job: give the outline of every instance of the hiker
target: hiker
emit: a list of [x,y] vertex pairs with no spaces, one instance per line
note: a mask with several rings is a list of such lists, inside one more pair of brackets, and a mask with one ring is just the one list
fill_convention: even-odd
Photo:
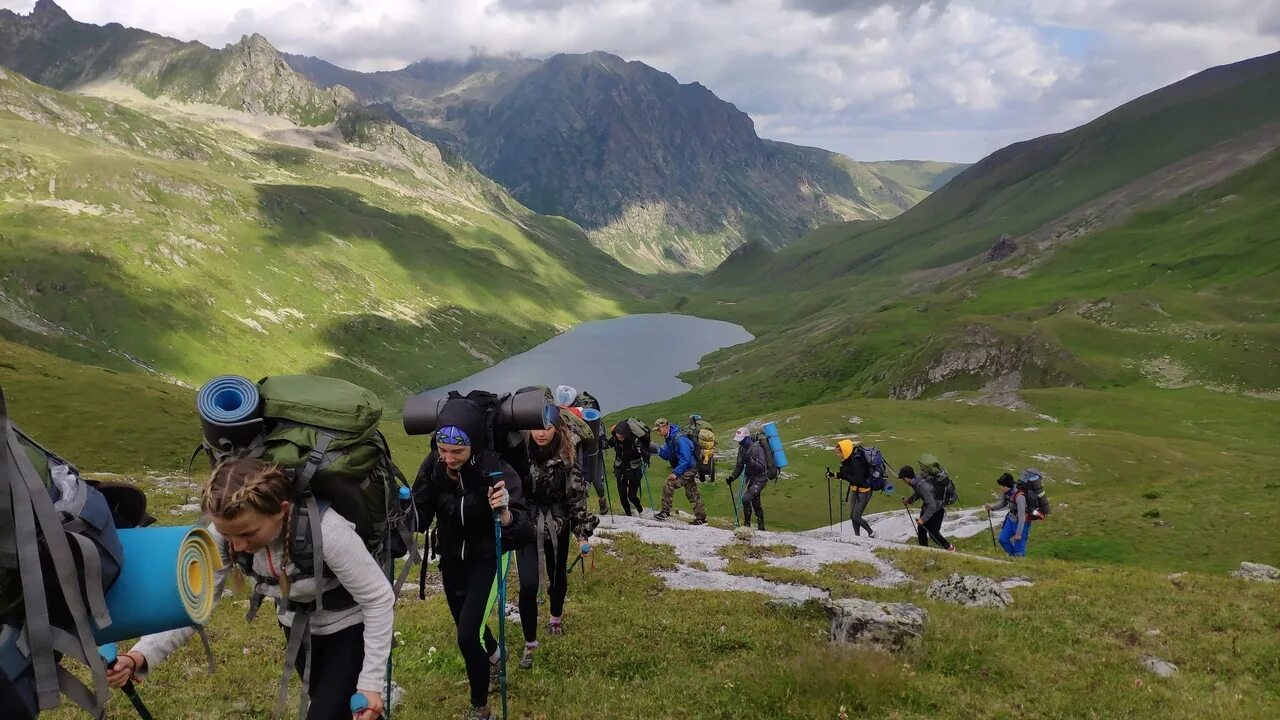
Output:
[[[584,443],[579,450],[580,456],[579,460],[583,478],[595,490],[599,511],[602,515],[609,512],[606,495],[603,449],[603,437],[595,437],[595,443]],[[585,419],[582,411],[589,408],[600,412],[599,402],[586,391],[579,391],[572,386],[561,385],[556,388],[554,397],[556,404],[563,408],[574,410],[578,417]],[[593,432],[599,436],[603,436],[603,425],[597,420],[589,423]]]
[[852,525],[856,536],[860,536],[861,530],[865,529],[869,537],[875,537],[875,533],[863,516],[872,495],[871,479],[872,469],[861,446],[848,439],[842,439],[836,443],[836,451],[841,461],[839,469],[833,475],[844,480],[849,484],[848,493]]
[[[320,520],[325,575],[319,585],[314,577],[300,576],[287,536],[294,482],[281,468],[258,458],[239,457],[220,463],[203,486],[201,511],[212,519],[209,526],[223,563],[215,576],[215,601],[223,595],[228,575],[242,556],[258,592],[274,600],[279,623],[291,642],[295,621],[309,623],[309,651],[299,652],[294,668],[308,685],[304,690],[309,698],[308,720],[348,720],[354,716],[349,708],[353,694],[363,695],[369,708],[354,715],[356,720],[376,720],[384,710],[385,673],[392,643],[394,596],[390,582],[351,523],[335,511],[325,510]],[[121,654],[106,679],[116,689],[147,674],[198,632],[195,628],[183,628],[142,637],[127,653]],[[316,608],[318,588],[323,598]]]
[[995,506],[984,504],[984,509],[989,513],[1007,508],[1009,509],[1003,523],[999,538],[999,543],[1010,557],[1025,557],[1033,513],[1028,507],[1026,492],[1016,483],[1012,475],[1006,472],[997,479],[997,484],[1003,488],[1001,504]]
[[[487,702],[488,693],[498,690],[500,674],[498,644],[486,622],[491,594],[497,581],[494,513],[499,512],[503,550],[517,550],[533,538],[520,476],[487,445],[490,432],[480,407],[468,398],[450,399],[441,409],[431,451],[418,472],[413,492],[421,528],[427,528],[436,519],[436,549],[446,599],[457,629],[457,643],[464,660],[469,683],[472,720],[487,720],[492,717]],[[500,621],[505,623],[505,607]]]
[[667,478],[662,491],[661,510],[655,516],[655,520],[665,520],[669,518],[676,488],[684,487],[686,496],[693,506],[695,516],[694,525],[706,524],[706,514],[698,487],[697,463],[693,441],[681,432],[679,426],[671,423],[665,418],[658,418],[653,425],[665,440],[664,444],[654,451],[671,465],[672,471]]
[[606,442],[606,447],[614,450],[614,472],[621,502],[626,516],[631,516],[633,505],[638,516],[644,514],[640,498],[640,487],[644,471],[649,462],[648,428],[634,418],[629,418],[618,423],[612,428],[610,437]]
[[747,427],[740,427],[733,436],[739,448],[734,469],[726,481],[730,486],[739,476],[744,474],[744,490],[742,495],[743,525],[750,526],[753,510],[757,518],[757,529],[764,531],[764,514],[760,496],[768,481],[768,464],[763,443],[752,437]]
[[525,669],[533,668],[534,652],[537,648],[538,598],[545,576],[550,605],[549,632],[553,635],[563,634],[562,616],[568,586],[567,563],[571,548],[575,550],[590,537],[600,520],[587,509],[588,491],[579,466],[578,440],[564,414],[554,427],[527,432],[526,446],[530,462],[530,475],[524,482],[524,494],[530,511],[535,541],[517,551],[520,587],[519,600],[520,617],[526,645],[518,667]]
[[899,470],[898,477],[912,487],[914,493],[903,499],[903,505],[909,505],[919,500],[923,503],[919,514],[915,520],[919,544],[926,547],[930,538],[939,546],[949,551],[955,551],[955,547],[940,533],[945,514],[944,500],[940,498],[934,484],[923,473],[918,479],[915,470],[909,465],[905,465]]

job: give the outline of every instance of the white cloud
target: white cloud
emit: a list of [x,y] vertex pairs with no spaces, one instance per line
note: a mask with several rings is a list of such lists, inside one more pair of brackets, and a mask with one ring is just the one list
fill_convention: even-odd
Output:
[[[1138,95],[1205,68],[1280,49],[1280,0],[907,0],[285,0],[271,5],[252,0],[170,2],[166,0],[64,0],[63,5],[76,19],[95,23],[116,22],[218,47],[258,31],[283,50],[319,56],[343,66],[364,70],[396,68],[419,59],[463,58],[476,51],[544,56],[558,52],[604,50],[652,64],[685,82],[698,81],[754,116],[762,135],[844,151],[859,158],[910,157],[974,160],[1011,141],[1069,128]],[[0,6],[27,12],[32,0],[0,0]]]

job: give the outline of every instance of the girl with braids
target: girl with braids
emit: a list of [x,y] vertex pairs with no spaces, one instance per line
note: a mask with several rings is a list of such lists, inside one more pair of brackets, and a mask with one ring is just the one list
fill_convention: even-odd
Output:
[[538,596],[545,578],[550,604],[549,632],[553,635],[561,634],[563,609],[568,586],[566,565],[571,547],[576,548],[591,535],[600,520],[587,509],[588,489],[581,470],[578,438],[563,413],[558,423],[550,428],[528,432],[525,444],[531,470],[524,480],[524,494],[531,511],[535,541],[521,549],[517,556],[520,586],[519,601],[521,623],[525,639],[525,648],[519,667],[531,670],[537,646]]
[[[527,543],[532,538],[519,475],[490,446],[491,430],[480,407],[466,398],[449,399],[438,415],[438,429],[432,437],[432,450],[421,466],[414,484],[413,495],[420,527],[425,528],[436,522],[434,549],[439,558],[439,567],[445,596],[456,625],[458,646],[468,675],[472,720],[489,720],[488,694],[498,690],[500,656],[496,639],[485,622],[497,580],[495,515],[499,524],[504,552]],[[505,622],[505,608],[499,611],[499,622]]]
[[[258,591],[274,600],[286,637],[295,620],[295,609],[315,604],[318,581],[324,605],[310,610],[311,669],[307,691],[311,702],[305,720],[351,720],[350,701],[355,692],[364,695],[369,708],[354,715],[355,720],[374,720],[382,715],[384,676],[392,643],[394,594],[385,575],[350,522],[336,512],[324,511],[321,518],[325,578],[301,577],[288,555],[292,484],[290,478],[276,466],[255,458],[236,458],[218,465],[205,485],[201,505],[221,555],[222,566],[216,575],[215,599],[222,596],[229,571],[245,555]],[[197,633],[190,627],[143,637],[128,653],[121,654],[107,681],[118,688],[152,669]],[[304,677],[306,654],[299,653],[295,670]]]

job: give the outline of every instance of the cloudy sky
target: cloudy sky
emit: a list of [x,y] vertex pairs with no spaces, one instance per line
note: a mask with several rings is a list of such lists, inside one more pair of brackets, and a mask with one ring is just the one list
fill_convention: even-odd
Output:
[[[752,115],[761,136],[838,150],[860,159],[925,158],[971,162],[1010,142],[1073,127],[1127,100],[1205,68],[1280,50],[1280,0],[275,0],[269,2],[246,0],[63,0],[59,3],[80,21],[117,22],[219,47],[252,32],[261,32],[282,50],[316,56],[359,70],[394,69],[419,59],[464,58],[475,52],[517,53],[536,58],[560,52],[603,50],[651,64],[685,82],[698,81]],[[0,6],[27,13],[34,0],[0,0]]]

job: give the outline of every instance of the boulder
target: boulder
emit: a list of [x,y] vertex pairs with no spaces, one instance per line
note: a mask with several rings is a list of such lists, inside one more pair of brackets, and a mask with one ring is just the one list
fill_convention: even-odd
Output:
[[1159,677],[1163,678],[1167,678],[1172,676],[1178,672],[1178,667],[1173,664],[1154,656],[1144,654],[1141,658],[1141,663],[1145,669]]
[[1269,582],[1280,582],[1280,569],[1264,564],[1248,562],[1242,562],[1238,570],[1232,571],[1231,575],[1240,578],[1258,581]]
[[915,643],[922,637],[927,621],[927,613],[923,608],[907,603],[882,603],[855,598],[824,601],[823,606],[831,622],[830,634],[833,642],[871,646],[889,652],[900,651]]
[[738,540],[744,542],[750,542],[754,535],[754,531],[750,527],[743,525],[734,529],[734,537]]
[[1006,259],[1015,253],[1019,247],[1009,234],[1002,234],[989,250],[985,258],[987,262],[997,262]]
[[1005,607],[1012,603],[1012,598],[1006,589],[999,583],[992,579],[980,576],[962,576],[954,573],[950,578],[933,582],[927,590],[927,597],[968,607]]

